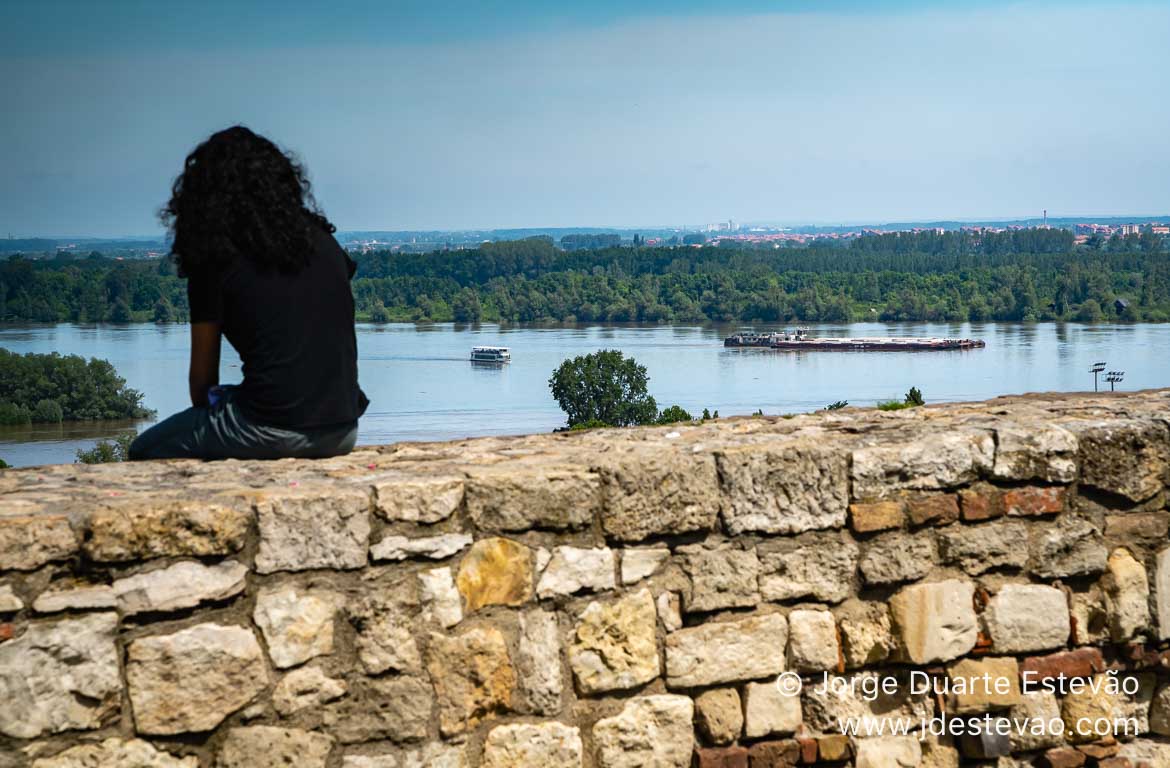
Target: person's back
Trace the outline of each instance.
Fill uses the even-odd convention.
[[[193,337],[189,385],[193,406],[148,430],[131,444],[130,458],[275,458],[289,456],[326,456],[349,452],[356,439],[357,420],[368,404],[357,383],[357,354],[351,286],[354,265],[332,236],[333,227],[312,205],[303,170],[269,141],[240,126],[213,135],[190,155],[164,214],[175,232],[173,252],[187,281]],[[220,387],[218,378],[220,338],[226,336],[243,360],[243,380],[238,386]]]

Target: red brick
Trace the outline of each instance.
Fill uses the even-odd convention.
[[[794,739],[788,739],[780,741],[759,742],[749,747],[749,762],[750,768],[792,768],[800,763],[801,748]]]
[[[987,520],[1003,515],[1002,493],[994,487],[986,484],[978,484],[962,490],[958,493],[962,519],[971,522]]]
[[[4,641],[10,639],[14,636],[14,625],[10,623],[0,623],[0,641]]]
[[[692,764],[693,768],[748,768],[748,749],[736,746],[723,748],[695,748]]]
[[[1079,768],[1085,765],[1087,759],[1085,755],[1074,749],[1066,747],[1061,747],[1048,750],[1041,759],[1041,765],[1047,768]]]
[[[1120,746],[1115,740],[1110,743],[1094,743],[1078,745],[1077,749],[1089,757],[1098,760],[1102,760],[1107,758],[1116,756],[1120,750]]]
[[[899,528],[904,524],[904,508],[901,501],[880,501],[878,502],[858,503],[850,504],[851,528],[857,532],[864,533]]]
[[[1006,490],[1003,495],[1003,503],[1006,514],[1016,516],[1036,516],[1057,514],[1064,510],[1066,491],[1065,487],[1025,487]]]
[[[797,736],[796,740],[800,748],[800,762],[803,764],[813,764],[817,762],[818,754],[818,745],[816,739]]]
[[[1082,648],[1071,651],[1065,651],[1043,656],[1025,658],[1020,665],[1021,679],[1026,680],[1030,685],[1045,680],[1062,676],[1066,678],[1087,677],[1105,670],[1105,662],[1099,649],[1095,648]],[[1031,677],[1025,678],[1025,673],[1032,673]]]
[[[930,494],[928,495],[910,497],[907,501],[907,510],[910,521],[914,526],[927,525],[944,525],[957,521],[960,514],[959,505],[956,496],[949,494]]]
[[[1097,768],[1134,768],[1133,764],[1128,758],[1122,757],[1113,757],[1101,760],[1097,764]]]

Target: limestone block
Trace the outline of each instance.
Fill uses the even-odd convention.
[[[978,659],[965,658],[947,666],[949,710],[959,714],[979,714],[995,710],[1006,709],[1017,705],[1021,699],[1020,675],[1017,660],[1012,657],[986,657]]]
[[[659,620],[667,632],[672,632],[683,627],[683,623],[681,615],[681,601],[677,593],[671,592],[664,592],[659,595],[655,603]]]
[[[78,551],[78,541],[66,515],[45,512],[37,505],[30,504],[26,505],[9,502],[0,516],[0,570],[34,570],[49,562],[69,558]]]
[[[130,642],[127,653],[126,676],[137,732],[142,734],[161,735],[208,731],[214,728],[228,716],[248,703],[268,685],[268,676],[260,646],[252,632],[242,627],[204,623],[169,634],[143,637]]]
[[[39,613],[49,613],[67,610],[81,610],[112,609],[117,607],[117,598],[112,587],[105,585],[92,585],[73,582],[54,583],[50,589],[40,594],[33,602],[33,609]]]
[[[1170,640],[1170,546],[1157,554],[1155,569],[1155,594],[1159,640]]]
[[[613,550],[606,548],[580,548],[568,546],[559,546],[554,549],[551,558],[540,577],[537,587],[537,595],[542,598],[572,594],[582,591],[601,591],[614,589],[616,560]]]
[[[1068,643],[1071,628],[1068,604],[1064,593],[1057,588],[1032,584],[1005,584],[990,601],[984,613],[984,619],[991,636],[994,650],[999,653],[1022,653],[1063,647]]]
[[[0,645],[0,732],[13,738],[28,739],[73,729],[94,729],[104,724],[119,709],[122,688],[115,642],[117,614],[106,612],[60,621],[30,624],[22,635]]]
[[[263,590],[257,595],[253,618],[263,634],[274,666],[281,669],[295,666],[315,657],[332,653],[334,640],[334,616],[340,597],[334,593],[303,591],[291,586]]]
[[[1159,768],[1164,765],[1170,765],[1170,744],[1161,743],[1146,739],[1135,739],[1135,740],[1121,744],[1118,757],[1130,760],[1136,768]],[[1119,768],[1125,768],[1123,763]]]
[[[411,591],[407,582],[386,592],[373,594],[354,601],[347,608],[349,620],[356,630],[355,646],[363,669],[368,675],[390,671],[417,675],[421,671],[422,660],[415,637],[416,631],[410,616],[417,605],[416,597]]]
[[[764,678],[776,675],[785,669],[785,652],[788,634],[787,621],[783,615],[774,613],[754,616],[735,621],[713,622],[672,632],[666,636],[666,656],[667,686],[673,688],[688,688]]]
[[[644,589],[609,603],[591,602],[580,615],[568,648],[569,663],[578,689],[584,694],[633,688],[658,677],[660,669],[656,631],[656,609],[649,590]]]
[[[843,656],[847,668],[857,668],[879,663],[887,659],[895,649],[895,642],[891,632],[891,624],[888,610],[885,602],[868,602],[850,598],[834,611],[839,630]]]
[[[351,681],[349,694],[321,708],[323,729],[342,743],[349,744],[385,739],[397,742],[419,741],[426,738],[432,717],[434,698],[431,685],[424,679],[406,675]]]
[[[788,664],[791,669],[802,672],[833,670],[837,668],[840,658],[836,626],[832,612],[818,610],[800,610],[791,611],[788,615]]]
[[[660,449],[647,449],[608,459],[611,463],[599,468],[602,481],[603,497],[602,527],[606,535],[623,542],[638,542],[655,535],[708,531],[714,528],[721,505],[719,480],[714,459],[710,455],[672,452]]]
[[[1164,420],[1113,419],[1098,422],[1074,421],[1064,425],[1077,436],[1079,447],[1078,459],[1081,470],[1080,480],[1082,485],[1097,488],[1123,497],[1136,503],[1150,498],[1162,490],[1170,469],[1170,429]]]
[[[193,607],[202,603],[223,600],[243,592],[246,582],[247,567],[236,561],[226,561],[207,566],[197,562],[183,561],[161,569],[140,573],[115,581],[112,586],[118,606],[125,616],[139,613],[173,611]]]
[[[289,729],[267,726],[249,726],[230,729],[220,749],[216,764],[216,768],[281,768],[285,766],[295,765],[299,768],[325,768],[334,740],[328,735],[296,729]]]
[[[1088,521],[1068,516],[1061,516],[1051,523],[1032,527],[1029,546],[1031,555],[1028,568],[1038,576],[1045,578],[1065,578],[1071,576],[1099,573],[1106,569],[1108,552],[1098,529]]]
[[[729,548],[710,549],[702,545],[689,545],[678,549],[683,556],[684,567],[691,580],[691,590],[685,597],[683,608],[688,613],[718,610],[727,608],[755,606],[759,601],[758,582],[759,562],[755,551]]]
[[[497,726],[489,732],[485,741],[482,768],[513,768],[518,765],[527,768],[582,768],[583,748],[579,729],[555,721],[536,724],[518,724]]]
[[[84,549],[87,556],[97,562],[119,562],[160,557],[199,557],[231,554],[243,549],[254,514],[251,504],[244,499],[158,499],[153,496],[147,499],[134,499],[114,504],[107,503],[90,514]]]
[[[949,580],[932,583],[911,585],[902,589],[889,600],[895,634],[902,652],[908,660],[918,664],[946,661],[963,656],[973,648],[977,639],[978,625],[973,605],[974,585],[967,581]]]
[[[0,613],[13,613],[19,611],[24,607],[24,603],[15,593],[11,585],[5,584],[0,586]]]
[[[447,475],[421,476],[415,473],[394,472],[377,478],[372,482],[375,498],[375,510],[382,517],[392,522],[406,522],[432,524],[449,518],[464,501],[465,481],[461,475]]]
[[[751,532],[792,534],[812,530],[845,526],[849,496],[848,455],[840,449],[828,449],[809,443],[774,448],[766,444],[748,445],[723,450],[717,456],[719,472],[728,501],[723,520],[730,535]]]
[[[1106,683],[1105,675],[1095,675],[1092,680],[1097,684],[1092,687],[1086,686],[1082,689],[1070,691],[1062,700],[1061,711],[1066,728],[1065,736],[1068,741],[1074,743],[1083,743],[1105,737],[1113,737],[1112,719],[1120,703],[1118,697]]]
[[[486,626],[471,629],[453,638],[432,632],[426,656],[426,665],[434,686],[437,699],[440,731],[446,737],[464,733],[486,719],[511,708],[516,676],[503,635],[494,627]]]
[[[498,466],[473,470],[467,482],[466,497],[467,511],[478,529],[494,531],[524,531],[532,529],[576,529],[588,526],[600,508],[601,498],[600,479],[596,473],[571,468],[543,466],[516,462]]]
[[[835,533],[822,534],[808,534],[797,539],[781,539],[760,545],[757,549],[760,562],[759,588],[761,597],[768,601],[781,601],[807,597],[826,602],[840,602],[852,594],[860,550],[852,540]]]
[[[405,750],[398,757],[392,754],[380,755],[348,755],[343,758],[340,768],[469,768],[465,745],[447,745],[440,742],[433,742],[419,748]]]
[[[310,666],[296,669],[285,675],[275,687],[272,698],[274,707],[279,714],[286,717],[302,710],[335,700],[346,694],[349,685],[343,680],[330,678],[318,667]]]
[[[472,536],[461,533],[453,533],[415,539],[404,536],[388,536],[371,546],[370,551],[371,558],[376,561],[397,561],[417,557],[438,560],[449,557],[461,551],[472,544]]]
[[[463,617],[461,597],[453,579],[450,567],[445,567],[420,572],[418,575],[420,600],[422,605],[424,620],[433,620],[445,628],[450,628],[460,623]]]
[[[31,768],[199,768],[199,760],[194,756],[179,758],[157,749],[146,741],[135,739],[124,740],[112,737],[100,742],[76,746],[58,753],[52,757],[35,759]]]
[[[940,560],[945,563],[957,565],[970,575],[977,575],[994,568],[1024,568],[1028,559],[1027,541],[1028,527],[1025,523],[1014,521],[997,521],[979,525],[950,526],[938,532],[938,545]]]
[[[520,694],[520,703],[517,709],[524,712],[552,716],[560,713],[563,690],[563,667],[560,654],[560,644],[556,613],[540,610],[535,610],[521,614],[518,619],[519,629],[515,663]]]
[[[872,738],[860,739],[856,741],[856,768],[916,768],[922,764],[922,748],[918,736],[880,736]]]
[[[988,473],[993,465],[995,446],[993,437],[987,432],[960,429],[920,436],[912,442],[879,445],[857,449],[853,452],[851,470],[853,483],[852,491],[855,498],[879,500],[893,496],[900,490],[945,490],[964,485]]]
[[[1107,564],[1108,570],[1101,580],[1105,598],[1111,639],[1115,642],[1127,642],[1150,630],[1149,589],[1146,570],[1127,549],[1119,548],[1110,553]]]
[[[464,556],[460,564],[456,584],[465,601],[466,610],[473,611],[488,605],[502,605],[519,606],[529,601],[533,595],[533,567],[531,550],[522,544],[504,538],[487,538],[476,542]]]
[[[654,695],[629,699],[619,714],[598,720],[592,729],[598,768],[644,768],[651,765],[657,768],[686,768],[690,767],[694,740],[692,720],[693,716],[693,702],[688,696]]]
[[[630,585],[650,576],[665,562],[669,559],[671,553],[668,548],[626,548],[621,551],[621,579],[623,585]]]
[[[1044,690],[1021,691],[1020,701],[1012,707],[1008,716],[1020,726],[1013,729],[1009,736],[1012,752],[1020,752],[1047,749],[1064,745],[1063,735],[1047,724],[1061,720],[1060,703],[1053,692]]]
[[[1076,436],[1072,432],[1057,425],[1040,423],[1031,423],[1026,426],[1004,425],[996,428],[996,451],[992,474],[996,479],[1013,481],[1036,480],[1057,483],[1071,483],[1076,477],[1077,469],[1076,458],[1078,447]]]
[[[255,559],[255,571],[264,574],[282,571],[296,571],[320,568],[351,569],[363,567],[367,562],[370,528],[369,510],[371,501],[365,491],[335,487],[317,491],[293,489],[287,492],[267,494],[257,502],[260,543]]]
[[[705,691],[695,698],[695,723],[702,735],[711,743],[718,745],[726,745],[736,740],[743,731],[744,717],[739,692],[734,688],[718,688]]]
[[[1163,736],[1170,736],[1170,684],[1162,684],[1156,691],[1152,699],[1149,717],[1149,728],[1151,732]]]
[[[914,535],[899,532],[881,535],[864,544],[862,557],[859,563],[860,570],[867,584],[875,585],[888,584],[919,579],[927,575],[933,567],[935,558],[935,545],[931,533],[921,533]]]
[[[830,676],[831,685],[825,686],[820,679],[804,686],[801,696],[802,711],[805,725],[815,731],[825,733],[840,733],[840,720],[854,718],[861,728],[873,733],[889,732],[899,720],[919,722],[933,713],[932,701],[927,694],[918,692],[912,687],[908,674],[897,674],[893,685],[883,689],[884,677],[894,673],[886,670],[881,672],[859,672],[846,676],[837,684],[837,679]]]
[[[1109,642],[1109,619],[1103,591],[1098,584],[1092,584],[1085,592],[1072,592],[1070,600],[1070,617],[1075,630],[1075,644],[1088,644],[1097,645]]]
[[[800,727],[802,720],[801,698],[799,694],[790,695],[781,691],[774,680],[763,683],[748,683],[745,689],[745,735],[749,738],[758,738],[772,734],[791,734]]]

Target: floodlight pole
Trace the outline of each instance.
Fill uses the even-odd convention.
[[[1098,374],[1104,370],[1106,366],[1106,362],[1098,362],[1091,365],[1090,371],[1094,376],[1094,392],[1099,392],[1098,383]]]

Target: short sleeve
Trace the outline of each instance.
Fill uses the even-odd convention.
[[[216,274],[202,274],[189,276],[187,288],[191,322],[223,322],[223,307],[222,288]]]

